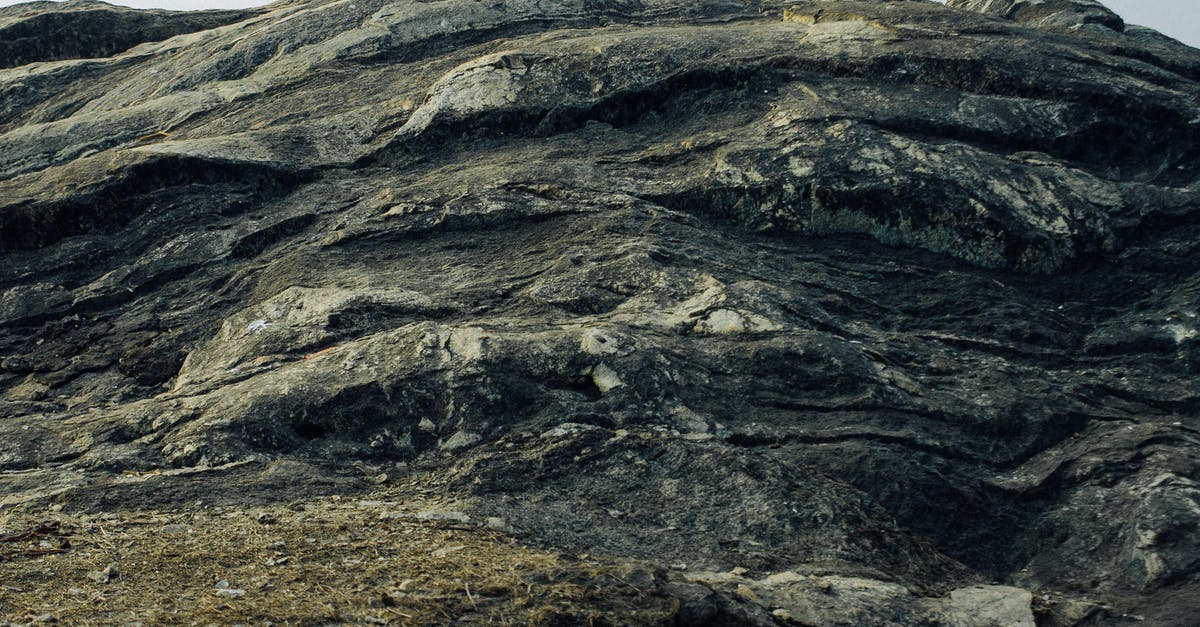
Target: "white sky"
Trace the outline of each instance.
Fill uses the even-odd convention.
[[[1123,18],[1127,23],[1148,26],[1177,39],[1193,47],[1200,48],[1200,0],[1100,0],[1107,6]]]
[[[176,10],[227,9],[254,7],[269,4],[275,0],[103,0],[111,4],[140,8],[156,8]],[[0,6],[8,6],[18,4],[30,0],[0,0]]]
[[[1122,16],[1128,23],[1148,26],[1200,49],[1200,0],[1100,0],[1106,5]],[[141,8],[162,8],[179,10],[242,8],[269,4],[271,0],[107,0],[112,3]],[[22,0],[0,0],[0,7],[17,4]]]

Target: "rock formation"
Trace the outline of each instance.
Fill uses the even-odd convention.
[[[689,566],[672,584],[685,620],[805,624],[1033,624],[1120,624],[1136,614],[1157,625],[1186,624],[1200,609],[1200,50],[1124,23],[1097,2],[1078,0],[825,1],[723,0],[286,0],[256,11],[180,15],[120,9],[94,2],[36,3],[1,10],[0,123],[0,506],[94,508],[190,503],[197,491],[265,502],[342,488],[353,468],[427,473],[471,500],[474,517],[502,517],[538,545]],[[227,466],[202,485],[121,483],[122,472]],[[45,24],[80,24],[93,29],[69,48]]]

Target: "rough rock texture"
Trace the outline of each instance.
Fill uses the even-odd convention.
[[[9,68],[34,62],[111,56],[148,41],[160,41],[174,36],[208,29],[248,18],[256,11],[205,11],[201,12],[145,11],[131,12],[97,0],[70,0],[66,2],[34,2],[0,8],[0,68]]]
[[[950,0],[946,3],[951,7],[995,15],[1024,24],[1051,28],[1072,29],[1087,25],[1097,25],[1117,31],[1124,31],[1124,23],[1122,19],[1102,4],[1094,0]]]
[[[1119,623],[1136,614],[1160,624],[1189,624],[1200,606],[1200,52],[1140,29],[1124,34],[1119,19],[1095,2],[794,2],[723,0],[319,0],[282,2],[233,22],[103,56],[0,69],[0,480],[5,508],[57,501],[79,509],[195,500],[196,485],[151,489],[118,481],[123,471],[214,466],[233,469],[201,490],[262,501],[339,488],[346,473],[403,467],[438,476],[445,490],[470,495],[476,515],[502,517],[537,543],[677,565],[702,574],[674,584],[684,619],[702,623],[735,606],[741,622],[1011,624]],[[121,29],[150,29],[142,12],[119,10]],[[750,568],[734,579],[701,575]],[[38,9],[60,20],[76,9]],[[102,44],[70,55],[115,51]]]

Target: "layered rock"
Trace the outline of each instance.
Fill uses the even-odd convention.
[[[145,11],[131,12],[97,0],[70,0],[65,2],[31,2],[0,9],[0,68],[10,68],[36,62],[105,57],[123,52],[141,43],[164,40],[175,36],[209,29],[251,17],[255,11],[205,11],[201,12]]]
[[[731,1],[313,1],[275,4],[242,20],[93,59],[38,63],[0,70],[0,290],[0,464],[11,504],[59,496],[83,504],[125,470],[249,463],[269,472],[281,460],[303,460],[335,474],[351,462],[425,469],[543,542],[720,572],[743,566],[751,576],[689,583],[796,599],[822,588],[805,577],[841,577],[866,600],[952,625],[971,603],[1010,605],[1021,592],[970,589],[982,580],[1077,596],[1088,610],[1044,617],[1142,612],[1165,624],[1182,618],[1195,588],[1200,386],[1200,52],[1162,38],[1127,35],[1092,2],[752,2]]]
[[[1038,27],[1073,29],[1087,25],[1095,25],[1118,31],[1124,31],[1124,21],[1101,3],[1094,0],[950,0],[946,3],[951,7],[993,15]]]

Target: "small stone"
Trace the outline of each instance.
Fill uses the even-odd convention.
[[[594,355],[604,355],[617,353],[619,349],[617,342],[601,333],[591,330],[584,333],[581,339],[580,348],[583,352]]]
[[[224,588],[215,590],[216,595],[223,598],[238,599],[245,596],[245,591],[241,589]]]
[[[594,384],[602,394],[606,394],[614,389],[624,385],[617,372],[605,363],[600,363],[593,368],[591,375]]]
[[[777,618],[783,621],[789,621],[793,620],[793,615],[787,610],[783,608],[778,608],[772,611],[772,615]]]
[[[119,577],[119,572],[115,564],[111,564],[102,570],[88,572],[87,578],[97,583],[106,583]]]
[[[472,432],[460,430],[456,432],[439,445],[440,450],[451,451],[466,448],[471,446],[481,441],[481,435]]]
[[[266,525],[275,524],[278,522],[277,518],[269,513],[263,512],[256,515],[256,522]]]
[[[463,545],[454,545],[437,549],[431,552],[432,557],[444,557],[453,553],[461,551],[467,548]]]
[[[735,594],[740,599],[758,604],[762,604],[757,595],[749,587],[744,584],[738,584]]]

